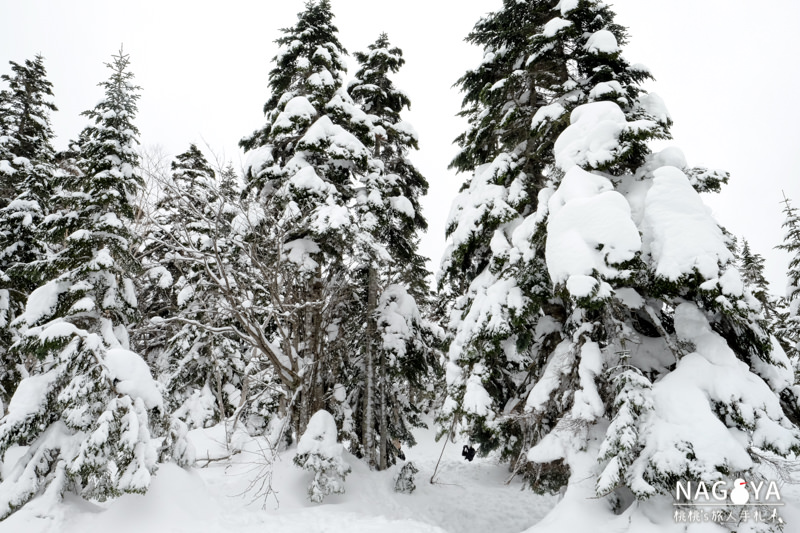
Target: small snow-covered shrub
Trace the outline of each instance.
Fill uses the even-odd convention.
[[[334,418],[330,413],[324,410],[320,410],[311,417],[305,432],[300,439],[294,463],[304,469],[314,473],[314,478],[308,488],[308,495],[311,502],[320,503],[326,495],[345,493],[344,482],[346,476],[351,470],[342,457],[343,447],[337,440],[337,430]]]
[[[414,481],[414,477],[419,471],[413,462],[407,462],[400,470],[395,478],[395,484],[394,491],[400,493],[404,493],[408,494],[412,493],[416,488]]]

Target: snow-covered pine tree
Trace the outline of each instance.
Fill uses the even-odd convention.
[[[333,416],[325,410],[319,410],[309,419],[306,430],[300,438],[297,447],[297,452],[293,460],[296,465],[312,473],[314,477],[308,487],[308,494],[309,500],[315,503],[321,503],[326,495],[335,494],[341,494],[345,493],[344,482],[351,469],[342,457],[343,447],[338,441],[338,430]]]
[[[651,126],[627,135],[617,162],[632,167],[643,163],[644,139],[667,137],[668,116],[654,117],[642,107],[652,100],[637,84],[651,76],[644,68],[630,65],[619,53],[618,43],[625,43],[625,29],[615,23],[609,7],[598,2],[554,2],[538,0],[519,2],[507,0],[501,10],[480,20],[467,40],[485,47],[483,63],[458,81],[465,95],[462,114],[471,122],[468,131],[457,139],[462,149],[451,165],[458,170],[475,172],[454,203],[448,223],[448,239],[439,284],[451,303],[451,390],[444,414],[459,411],[468,421],[467,430],[484,452],[500,446],[504,457],[521,462],[526,446],[540,437],[516,416],[494,417],[498,413],[510,414],[519,406],[542,369],[543,358],[530,356],[540,350],[553,351],[560,337],[558,324],[566,318],[563,303],[553,295],[544,256],[545,234],[533,215],[548,198],[538,196],[561,177],[552,151],[558,137],[568,124],[570,111],[585,102],[616,100],[632,115],[651,120]]]
[[[540,74],[527,62],[531,54],[531,40],[550,17],[552,2],[504,0],[503,8],[480,19],[466,40],[485,49],[482,64],[457,81],[464,95],[461,115],[468,119],[468,130],[456,139],[461,149],[450,167],[472,174],[453,203],[447,225],[447,243],[439,276],[439,289],[448,306],[450,346],[447,375],[448,395],[443,412],[445,419],[454,416],[467,422],[464,430],[484,454],[499,447],[504,458],[512,460],[524,452],[521,426],[512,418],[498,419],[497,414],[510,411],[524,398],[532,363],[530,346],[540,332],[534,337],[541,307],[546,305],[551,292],[541,254],[531,254],[511,264],[507,255],[511,233],[525,217],[536,209],[538,191],[546,181],[547,149],[543,160],[537,159],[535,146],[531,142],[531,123],[537,111],[546,101]],[[559,313],[553,305],[550,313]]]
[[[264,107],[267,124],[239,143],[249,153],[245,179],[251,209],[260,220],[243,239],[257,239],[258,227],[268,226],[270,235],[281,235],[276,242],[262,246],[252,243],[252,247],[271,252],[273,244],[279,248],[271,260],[277,282],[264,292],[283,312],[273,315],[279,322],[270,330],[270,342],[260,342],[260,349],[273,366],[287,392],[287,403],[296,435],[301,435],[311,414],[323,407],[339,378],[341,362],[325,354],[345,353],[333,345],[345,338],[339,332],[350,302],[354,299],[352,286],[347,282],[354,243],[371,240],[370,234],[359,233],[352,207],[358,188],[357,177],[370,169],[370,152],[355,135],[369,130],[368,116],[357,108],[342,85],[345,51],[339,41],[329,0],[308,1],[295,24],[277,41],[281,48],[269,77],[270,96]]]
[[[637,86],[650,75],[644,67],[629,65],[620,52],[626,36],[608,5],[592,0],[563,0],[559,2],[528,2],[529,10],[543,9],[549,20],[536,19],[515,70],[532,69],[542,101],[533,113],[525,146],[542,174],[526,192],[523,212],[508,203],[521,188],[504,188],[497,169],[509,169],[516,179],[521,156],[495,156],[483,172],[480,167],[457,200],[451,215],[449,247],[442,268],[446,288],[458,288],[455,267],[474,269],[456,295],[450,326],[452,334],[445,412],[467,420],[466,431],[485,448],[499,448],[508,456],[520,450],[516,466],[538,490],[556,490],[569,484],[564,502],[595,505],[602,510],[628,510],[619,527],[642,519],[637,512],[653,495],[673,493],[676,479],[712,482],[739,471],[751,475],[762,449],[784,456],[797,450],[799,433],[785,414],[777,396],[793,383],[786,359],[772,347],[758,303],[745,286],[733,262],[729,239],[704,208],[697,191],[718,189],[728,174],[689,167],[680,151],[672,147],[652,154],[648,140],[668,138],[671,120],[660,99]],[[582,516],[564,509],[568,503],[555,509],[553,517],[570,523],[564,530],[596,529],[597,513],[586,512],[595,522],[577,525]],[[476,96],[506,87],[500,79],[473,87]],[[520,265],[540,282],[526,285],[519,281]],[[502,116],[486,117],[477,96],[474,116],[502,122]],[[743,434],[747,442],[735,441],[730,430]],[[526,18],[503,27],[525,27]],[[486,62],[503,56],[490,49]]]
[[[786,232],[783,243],[777,247],[784,250],[790,254],[790,260],[787,275],[787,282],[786,297],[790,306],[790,312],[792,316],[800,316],[800,216],[797,210],[788,198],[784,198],[784,212],[786,219],[783,225]]]
[[[3,362],[0,366],[0,397],[5,403],[15,389],[20,377],[19,365],[25,366],[25,361],[7,359],[7,350],[16,338],[16,328],[11,325],[24,308],[28,295],[40,284],[41,276],[37,262],[46,256],[41,233],[41,224],[48,213],[50,200],[57,172],[54,163],[53,134],[50,124],[50,113],[57,110],[52,101],[52,85],[47,79],[42,56],[38,56],[22,64],[11,62],[12,75],[5,74],[0,78],[9,85],[0,95],[0,168],[6,199],[0,212],[0,338],[0,356]]]
[[[365,281],[361,294],[360,319],[354,331],[353,343],[363,348],[364,364],[359,366],[361,372],[350,380],[354,385],[348,394],[360,399],[354,407],[368,461],[382,469],[394,463],[398,449],[389,442],[414,443],[410,428],[421,423],[414,400],[430,382],[438,365],[436,347],[437,329],[421,315],[420,308],[431,300],[424,258],[418,252],[419,232],[426,230],[427,224],[422,215],[419,200],[427,191],[428,183],[407,157],[409,150],[417,148],[418,138],[412,127],[401,118],[402,111],[410,106],[409,97],[395,87],[390,77],[405,63],[400,49],[391,45],[386,34],[381,34],[366,52],[355,52],[359,67],[347,90],[358,105],[368,116],[371,129],[360,137],[380,165],[362,178],[363,187],[357,200],[357,215],[360,227],[373,238],[359,247],[361,279]],[[377,430],[375,437],[367,434]]]
[[[676,480],[713,482],[736,477],[757,478],[757,464],[766,453],[786,457],[800,450],[800,431],[787,417],[779,397],[794,383],[790,365],[782,351],[773,348],[761,307],[741,279],[727,236],[709,214],[697,191],[711,188],[707,172],[700,181],[676,147],[652,153],[648,140],[668,138],[670,119],[660,99],[630,86],[638,80],[625,78],[624,71],[647,72],[641,67],[627,68],[619,45],[624,42],[609,6],[592,0],[560,1],[556,17],[544,26],[569,37],[567,73],[589,96],[569,113],[569,124],[553,143],[552,181],[540,194],[538,209],[519,225],[532,224],[528,235],[544,234],[544,256],[555,297],[565,310],[558,328],[561,339],[552,351],[540,350],[535,354],[541,369],[527,395],[524,417],[537,441],[527,454],[526,472],[539,487],[554,489],[569,484],[562,504],[552,512],[566,530],[597,527],[598,514],[587,511],[591,525],[562,509],[598,496],[591,504],[600,512],[624,512],[617,525],[636,532],[646,516],[674,494]],[[509,256],[529,254],[518,233]],[[606,73],[600,79],[588,73]]]
[[[46,272],[52,277],[29,296],[24,313],[18,320],[26,333],[11,349],[33,363],[12,397],[5,417],[0,422],[0,456],[13,445],[28,446],[24,455],[14,464],[0,486],[0,517],[6,516],[39,495],[57,499],[66,491],[101,500],[127,492],[145,492],[157,459],[150,431],[151,411],[162,407],[162,397],[142,357],[128,349],[128,325],[136,317],[137,301],[132,278],[138,266],[131,252],[135,243],[129,229],[135,213],[131,202],[141,184],[136,148],[138,131],[134,123],[138,87],[133,84],[128,55],[120,51],[107,66],[112,71],[108,80],[100,83],[106,95],[95,108],[83,114],[91,121],[80,136],[79,175],[54,199],[59,211],[48,218],[48,242],[53,248]]]
[[[774,319],[776,303],[774,298],[770,295],[768,283],[764,275],[765,260],[761,255],[753,252],[747,240],[744,239],[738,257],[740,274],[744,283],[750,288],[751,292],[761,305],[766,319],[771,322]]]
[[[787,284],[785,297],[780,300],[774,323],[774,328],[776,336],[793,363],[796,374],[800,374],[800,215],[789,199],[784,196],[784,210],[785,220],[783,226],[785,232],[784,241],[778,248],[784,250],[790,254],[789,264],[787,272]],[[800,399],[800,389],[794,396]]]
[[[149,233],[143,241],[143,266],[146,270],[141,297],[145,321],[137,330],[136,341],[141,353],[146,355],[165,388],[166,409],[186,422],[190,428],[203,427],[226,419],[239,406],[245,372],[247,347],[236,337],[216,330],[230,323],[232,319],[220,302],[219,286],[208,279],[204,258],[208,254],[226,254],[232,251],[226,244],[232,217],[229,207],[236,192],[228,183],[229,197],[224,196],[222,186],[205,157],[194,143],[187,151],[177,156],[171,164],[171,181],[163,186],[162,196],[155,206]]]

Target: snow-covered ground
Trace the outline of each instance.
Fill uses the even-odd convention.
[[[435,484],[429,483],[444,441],[435,442],[433,429],[417,430],[418,445],[405,452],[408,460],[414,462],[420,470],[415,479],[417,490],[411,495],[395,493],[393,477],[398,467],[385,472],[370,472],[363,462],[345,453],[352,470],[346,481],[346,494],[327,496],[323,504],[311,504],[305,496],[310,474],[293,465],[294,447],[279,455],[272,466],[272,486],[275,492],[266,499],[257,495],[253,484],[265,470],[267,455],[260,450],[264,442],[235,434],[231,440],[235,448],[242,449],[229,460],[209,462],[205,459],[226,456],[224,427],[218,426],[212,429],[191,432],[191,439],[196,447],[199,467],[188,471],[173,465],[161,465],[147,495],[126,495],[112,502],[93,504],[70,496],[58,504],[39,498],[0,524],[0,533],[260,533],[267,531],[285,533],[479,533],[520,533],[540,522],[537,532],[567,533],[564,521],[555,515],[540,523],[559,500],[554,496],[540,496],[523,489],[518,479],[507,485],[508,469],[494,460],[477,457],[471,464],[461,458],[461,442],[446,444]],[[791,532],[800,521],[800,486],[783,486],[781,492],[786,504],[780,513],[788,523],[786,531]],[[559,509],[576,515],[590,515],[592,506],[574,502]],[[665,516],[661,526],[650,525],[649,531],[675,531],[682,529]],[[591,517],[581,516],[579,522],[602,532],[602,524],[591,525]]]
[[[518,533],[538,522],[555,504],[556,498],[539,496],[527,490],[516,479],[506,486],[509,470],[491,459],[476,458],[471,464],[461,457],[462,443],[447,443],[434,485],[429,483],[444,441],[434,442],[434,429],[420,430],[416,434],[418,445],[403,452],[420,469],[415,478],[417,489],[411,495],[395,493],[393,477],[398,467],[382,472],[370,472],[363,462],[345,453],[353,472],[346,478],[346,494],[327,496],[323,504],[311,504],[305,496],[310,475],[293,464],[294,447],[281,454],[273,464],[272,485],[275,492],[266,501],[249,488],[263,470],[266,460],[259,441],[236,436],[231,441],[243,449],[229,461],[208,462],[203,458],[224,456],[224,428],[220,427],[192,432],[191,437],[197,449],[198,465],[207,465],[188,471],[172,465],[161,465],[147,495],[125,495],[114,501],[98,505],[69,497],[62,503],[33,502],[0,524],[0,533],[31,533],[243,533],[271,531],[286,533],[336,532],[427,533],[439,532],[466,533],[477,532]]]

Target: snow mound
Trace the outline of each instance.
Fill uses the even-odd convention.
[[[337,433],[336,423],[332,415],[328,411],[322,410],[318,410],[311,418],[308,423],[306,430],[299,441],[297,449],[297,454],[317,454],[327,457],[341,457],[343,452],[343,447],[337,440]]]
[[[607,30],[599,30],[591,35],[587,41],[585,49],[591,53],[615,54],[619,51],[618,43],[613,33]]]

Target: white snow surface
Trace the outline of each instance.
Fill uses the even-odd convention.
[[[52,280],[34,290],[29,296],[25,310],[18,320],[30,326],[38,322],[40,319],[49,315],[53,312],[58,302],[59,295],[66,290],[65,284],[61,283],[56,280]]]
[[[332,415],[327,410],[319,410],[313,415],[309,421],[305,432],[301,437],[297,446],[297,453],[302,454],[306,453],[317,454],[327,457],[338,458],[342,456],[343,452],[343,448],[337,439],[337,432],[336,423]]]
[[[709,482],[725,479],[716,466],[725,464],[731,471],[744,470],[754,466],[747,449],[751,446],[764,449],[766,444],[787,453],[792,438],[797,432],[784,417],[777,395],[736,356],[721,336],[712,330],[707,319],[694,303],[683,303],[676,308],[674,322],[677,336],[695,349],[679,359],[676,369],[652,385],[654,411],[648,422],[648,443],[631,468],[637,477],[653,465],[661,471],[684,475],[688,466],[687,451],[691,450],[694,457],[692,471],[696,478]],[[738,413],[753,430],[752,436],[727,428],[714,412],[718,404],[738,405]]]
[[[309,239],[295,239],[284,244],[284,249],[287,259],[298,266],[303,271],[311,271],[317,268],[318,263],[312,259],[311,255],[319,253],[320,249],[316,242]]]
[[[547,121],[551,121],[557,119],[566,112],[565,108],[560,103],[556,102],[556,103],[551,104],[538,108],[532,119],[531,126],[532,130],[536,129],[539,125]]]
[[[392,207],[392,209],[412,219],[415,215],[415,211],[411,202],[408,198],[402,195],[394,196],[388,198]]]
[[[619,51],[619,47],[616,38],[611,31],[603,29],[592,34],[587,41],[585,48],[591,53],[599,53],[612,54]]]
[[[46,403],[44,399],[52,383],[57,376],[57,372],[50,372],[42,374],[31,376],[21,380],[9,403],[7,413],[3,420],[6,425],[10,426],[26,418],[39,412],[40,408]]]
[[[570,12],[578,7],[579,0],[560,0],[559,4],[553,9],[560,10],[561,15],[563,16]]]
[[[557,17],[552,19],[546,23],[543,29],[543,33],[545,37],[554,37],[557,33],[563,29],[572,25],[572,22],[561,18]]]
[[[282,112],[276,118],[271,127],[273,130],[280,129],[290,129],[297,120],[305,121],[309,120],[317,114],[316,110],[312,104],[303,96],[296,96],[287,102]]]
[[[535,524],[555,506],[556,497],[539,496],[528,490],[516,478],[507,486],[508,470],[494,459],[477,457],[469,464],[460,455],[464,441],[459,439],[446,445],[434,484],[429,483],[445,441],[436,442],[434,428],[415,430],[418,445],[403,452],[421,471],[415,476],[416,491],[411,494],[398,494],[393,491],[394,478],[403,462],[383,472],[371,471],[362,461],[345,452],[344,457],[354,470],[345,480],[346,494],[328,496],[320,506],[307,501],[306,490],[311,474],[298,469],[291,461],[298,449],[291,448],[272,458],[265,438],[252,439],[239,431],[232,435],[228,447],[224,425],[190,431],[189,438],[197,451],[198,467],[187,471],[171,464],[161,465],[146,495],[129,494],[106,503],[92,503],[68,496],[65,502],[36,506],[36,502],[14,514],[0,525],[1,533],[211,533],[446,533],[519,533]],[[272,485],[276,492],[267,499],[259,498],[247,486],[256,478],[258,467],[272,461]],[[235,452],[232,460],[207,463],[206,459],[226,456]]]

